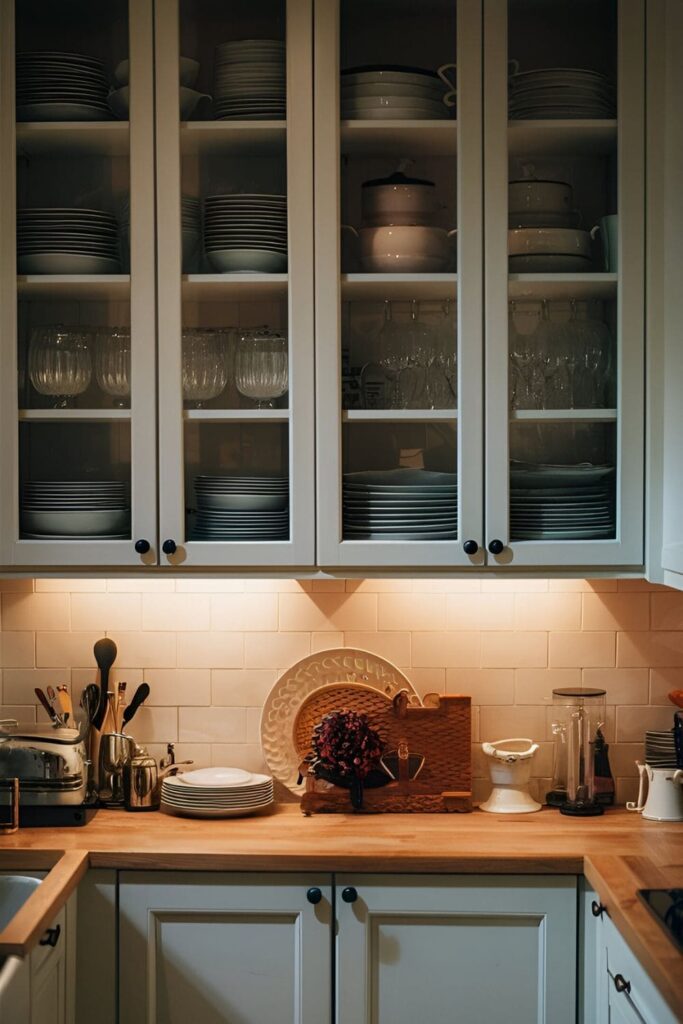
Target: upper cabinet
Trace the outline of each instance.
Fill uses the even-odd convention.
[[[643,565],[644,381],[644,0],[277,0],[114,0],[108,3],[1,0],[0,278],[3,565],[58,567],[133,565],[355,569],[631,568]]]

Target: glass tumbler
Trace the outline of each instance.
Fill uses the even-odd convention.
[[[89,348],[90,332],[87,328],[57,325],[33,328],[30,335],[28,361],[29,376],[34,389],[40,394],[55,398],[53,408],[66,408],[74,397],[84,392],[89,386],[92,373],[92,362]]]
[[[114,406],[121,408],[127,407],[130,394],[131,340],[129,327],[110,327],[97,331],[95,347],[95,379],[101,390],[115,399]]]
[[[285,334],[264,329],[242,331],[235,354],[235,381],[238,392],[256,403],[258,409],[274,408],[274,402],[288,391],[288,342]]]
[[[195,403],[195,408],[201,408],[204,402],[218,397],[223,391],[227,383],[227,373],[224,336],[221,331],[199,328],[185,328],[183,332],[182,353],[182,382],[184,399]]]

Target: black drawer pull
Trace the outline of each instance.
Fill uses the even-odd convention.
[[[606,912],[606,908],[603,904],[596,902],[598,901],[593,900],[591,904],[591,909],[592,915],[596,918],[602,917],[603,913]]]
[[[615,987],[617,992],[622,993],[630,994],[631,990],[631,983],[618,973],[613,978]]]
[[[43,936],[39,941],[39,945],[44,946],[50,946],[54,948],[57,944],[61,933],[61,926],[58,925],[52,928],[48,928]]]
[[[322,890],[318,887],[310,887],[307,891],[306,896],[309,903],[315,905],[321,902],[322,898]]]

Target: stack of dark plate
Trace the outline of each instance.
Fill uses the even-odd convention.
[[[287,477],[236,476],[198,476],[195,480],[197,507],[194,527],[192,534],[194,540],[213,541],[241,541],[245,542],[287,540],[289,536],[289,482]]]
[[[674,730],[647,730],[645,734],[645,759],[647,764],[654,768],[678,768]]]
[[[511,119],[610,119],[616,117],[616,100],[614,87],[606,75],[591,70],[568,68],[548,68],[512,74],[509,81],[509,115]]]
[[[555,540],[608,539],[615,537],[616,519],[614,492],[615,467],[586,463],[571,465],[549,465],[512,462],[510,474],[510,517],[512,538],[516,540]]]
[[[24,274],[117,274],[121,269],[119,233],[117,220],[114,215],[104,211],[79,208],[33,208],[18,210],[17,215],[17,238],[18,272]]]
[[[346,540],[457,540],[457,474],[404,468],[384,471],[366,471],[344,474],[343,487],[343,533]]]
[[[51,51],[18,53],[16,57],[16,113],[18,121],[87,121],[110,120],[112,116],[107,100],[110,84],[104,65],[99,59],[89,56]]]
[[[228,194],[207,197],[204,201],[204,243],[207,260],[216,272],[285,272],[287,268],[287,200],[285,194]]]
[[[21,507],[21,519],[22,537],[37,539],[67,538],[73,540],[122,539],[130,536],[130,506],[125,482],[117,481],[29,481],[24,486]]]

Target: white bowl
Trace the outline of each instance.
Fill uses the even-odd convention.
[[[37,533],[69,535],[88,535],[119,534],[127,530],[130,524],[130,510],[108,510],[106,511],[77,511],[25,512],[22,516],[22,528],[28,532]]]
[[[510,211],[508,219],[509,228],[541,227],[550,228],[554,227],[563,228],[572,228],[576,226],[579,215],[577,211],[571,211],[564,213],[544,211]]]
[[[179,81],[181,85],[192,89],[196,83],[199,74],[200,66],[199,62],[195,60],[181,56],[179,60]],[[114,79],[119,86],[125,86],[129,85],[130,63],[127,59],[120,62],[117,66],[114,72]]]
[[[448,262],[451,250],[448,231],[435,227],[405,225],[361,228],[359,234],[361,260],[372,259],[376,257],[400,260],[427,257],[442,261],[444,265]]]
[[[509,257],[509,273],[516,273],[556,273],[582,273],[591,271],[593,267],[592,261],[588,258],[578,255],[547,253],[543,254],[519,255]]]
[[[440,257],[410,255],[404,256],[395,255],[379,255],[361,258],[361,267],[364,272],[375,273],[435,273],[444,272],[447,268],[448,260]]]
[[[434,110],[427,111],[413,107],[377,108],[362,109],[354,106],[343,104],[341,111],[342,120],[435,120],[448,119],[450,116],[445,106],[443,106],[443,113]]]
[[[287,269],[287,256],[266,250],[245,248],[239,249],[215,250],[206,254],[207,259],[211,267],[219,273],[230,272],[251,272],[284,273]]]
[[[589,232],[571,228],[541,227],[532,228],[516,228],[508,230],[508,252],[510,256],[545,254],[571,255],[590,258],[591,252],[591,242]]]
[[[179,95],[180,119],[184,121],[191,117],[202,99],[211,100],[211,96],[201,93],[189,88],[180,85]],[[110,92],[108,99],[108,103],[111,110],[118,118],[125,120],[129,118],[130,96],[130,86],[124,86]]]
[[[564,182],[529,179],[509,181],[508,192],[508,205],[510,214],[529,211],[538,212],[570,213],[572,209],[572,186]]]

